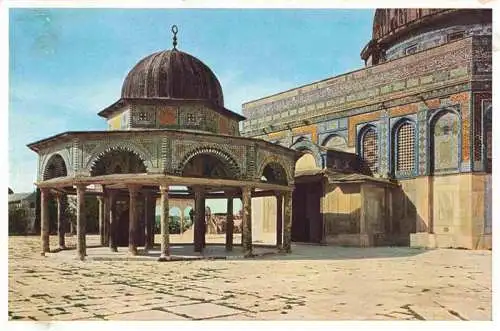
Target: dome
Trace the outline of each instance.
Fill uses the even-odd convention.
[[[379,39],[404,26],[414,21],[416,21],[428,16],[434,15],[441,12],[450,11],[446,9],[416,8],[401,9],[394,8],[390,9],[376,9],[374,17],[373,26],[372,39]]]
[[[361,52],[361,57],[367,66],[374,65],[389,61],[434,47],[472,36],[479,35],[491,35],[491,9],[461,9],[399,8],[391,8],[389,9],[376,9],[374,15],[371,40],[365,46]]]
[[[170,99],[199,100],[208,101],[219,107],[224,107],[222,88],[217,78],[210,68],[194,56],[178,50],[174,48],[173,50],[162,51],[150,55],[140,60],[128,74],[123,84],[121,95],[122,99],[135,98],[150,99],[163,98]]]

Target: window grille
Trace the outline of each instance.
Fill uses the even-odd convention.
[[[399,128],[397,132],[397,157],[396,168],[397,172],[401,172],[406,173],[415,171],[415,130],[414,126],[410,123],[403,123]]]
[[[377,172],[378,156],[378,142],[376,130],[374,128],[370,128],[365,131],[362,140],[362,156],[367,165],[373,173]]]

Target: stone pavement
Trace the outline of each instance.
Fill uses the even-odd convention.
[[[79,261],[75,259],[40,256],[39,237],[9,237],[9,285],[8,312],[10,320],[267,320],[355,320],[374,319],[399,320],[491,320],[491,251],[424,250],[405,248],[353,248],[292,245],[293,253],[285,256],[272,256],[253,259],[183,261],[163,263],[144,261]],[[88,244],[97,243],[97,236],[88,236]],[[54,235],[51,239],[51,248],[56,248],[57,239]],[[74,244],[74,237],[66,237],[69,245]]]

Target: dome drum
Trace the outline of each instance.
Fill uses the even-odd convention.
[[[388,61],[446,43],[473,35],[491,35],[491,10],[467,9],[424,9],[412,8],[410,9],[377,9],[374,16],[372,38],[361,52],[361,57],[367,66],[374,65]]]
[[[220,134],[239,135],[239,128],[238,124],[244,117],[225,108],[222,89],[218,79],[209,67],[195,57],[175,49],[154,53],[140,60],[127,75],[122,86],[121,99],[100,112],[100,116],[107,118],[109,129],[114,130],[142,129],[146,128],[157,129],[187,129]]]

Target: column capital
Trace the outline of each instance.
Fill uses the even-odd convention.
[[[41,193],[48,194],[50,193],[50,188],[48,187],[41,187],[39,188]]]
[[[224,192],[227,198],[233,198],[238,195],[238,194],[237,190],[233,189],[227,189],[229,190],[225,190]]]
[[[167,184],[161,184],[159,187],[160,192],[163,193],[168,193],[169,191],[169,185]]]
[[[141,185],[135,184],[129,184],[131,185],[127,185],[127,186],[129,193],[130,194],[134,194],[134,195],[138,193],[141,187]]]
[[[53,194],[56,199],[56,200],[60,201],[64,195],[64,193],[57,191],[56,190]]]
[[[275,196],[278,198],[283,198],[284,194],[284,192],[282,191],[275,191]]]
[[[96,197],[99,202],[103,202],[104,201],[104,197],[100,195],[96,196]]]
[[[194,193],[204,193],[206,192],[206,188],[202,186],[193,186],[192,189]]]
[[[75,187],[78,193],[78,191],[82,192],[81,191],[85,192],[87,185],[85,184],[79,183],[77,183],[73,185],[74,189]]]
[[[244,186],[240,189],[242,190],[242,196],[243,194],[247,194],[251,195],[252,191],[253,188],[249,186]]]

